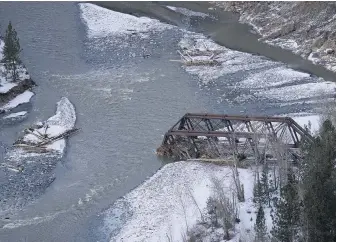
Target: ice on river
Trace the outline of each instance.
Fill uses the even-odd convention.
[[[98,6],[93,4],[87,3],[80,3],[81,16],[87,27],[88,38],[99,37],[104,37],[112,35],[119,36],[127,34],[131,34],[135,33],[142,34],[155,31],[162,31],[173,27],[172,25],[164,24],[157,20],[146,17],[136,17],[131,15],[113,11]]]

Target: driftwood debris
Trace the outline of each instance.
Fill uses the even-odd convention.
[[[180,60],[169,60],[171,61],[180,62],[188,66],[217,66],[222,64],[215,58],[219,55],[225,51],[223,50],[211,50],[207,47],[205,43],[204,42],[205,49],[199,49],[194,47],[190,50],[186,49],[182,50],[182,52],[178,50],[177,52],[178,52],[181,58]]]
[[[78,132],[81,129],[75,128],[71,129],[64,132],[60,134],[53,136],[48,136],[47,134],[48,126],[46,126],[44,130],[44,134],[43,134],[36,129],[32,128],[25,129],[25,133],[34,135],[39,140],[35,141],[25,141],[23,137],[19,139],[12,145],[15,147],[19,147],[24,149],[28,152],[45,153],[49,152],[49,151],[46,146],[52,143],[61,139],[66,138]]]

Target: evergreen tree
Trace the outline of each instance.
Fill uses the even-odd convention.
[[[289,171],[287,184],[281,189],[281,196],[279,200],[276,204],[276,213],[273,219],[273,227],[271,233],[274,240],[284,242],[291,242],[295,241],[299,237],[300,225],[300,203],[298,194],[297,185],[294,174],[290,171]]]
[[[254,226],[255,234],[255,242],[263,242],[267,241],[267,228],[265,222],[265,217],[264,210],[261,204],[260,204],[256,219],[256,222]]]
[[[19,42],[19,38],[17,37],[17,33],[15,29],[12,26],[11,22],[9,22],[5,35],[4,41],[5,43],[3,51],[3,61],[5,65],[7,72],[12,72],[12,79],[15,80],[17,79],[17,69],[16,65],[20,62],[19,53],[20,55],[21,50]]]
[[[304,190],[304,216],[306,221],[307,241],[327,241],[325,242],[335,241],[336,233],[336,222],[335,218],[336,212],[336,174],[335,170],[336,156],[336,131],[330,120],[324,122],[320,131],[320,136],[315,139],[314,143],[306,148],[307,153],[305,157],[305,166],[303,178]]]

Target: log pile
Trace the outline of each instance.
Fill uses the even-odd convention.
[[[212,50],[207,47],[205,43],[203,43],[205,48],[206,49],[199,49],[194,47],[191,49],[183,49],[182,52],[178,50],[177,52],[178,52],[181,58],[180,60],[170,60],[173,61],[180,62],[187,66],[218,66],[222,63],[215,59],[218,55],[224,52],[224,50]]]
[[[171,158],[174,160],[182,160],[198,158],[207,159],[215,159],[221,156],[229,155],[233,154],[229,151],[220,150],[220,146],[215,149],[214,148],[215,143],[210,142],[209,140],[199,139],[195,139],[194,142],[196,142],[198,146],[198,150],[196,150],[194,146],[189,139],[183,137],[179,137],[174,144],[163,144],[158,148],[156,152],[158,156],[167,157]]]
[[[75,128],[71,129],[63,132],[59,134],[52,136],[47,133],[47,131],[49,127],[48,125],[35,125],[24,130],[25,135],[31,134],[32,135],[36,137],[38,139],[30,140],[25,140],[24,137],[21,138],[16,141],[13,145],[14,147],[18,147],[22,148],[26,151],[28,152],[41,153],[47,153],[51,151],[50,149],[47,149],[47,145],[51,144],[57,141],[68,137],[78,132],[81,129]],[[43,130],[43,132],[40,131]]]

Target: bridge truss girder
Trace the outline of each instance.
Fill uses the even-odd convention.
[[[312,142],[314,138],[291,118],[287,117],[247,116],[225,115],[207,114],[186,113],[165,135],[161,146],[168,146],[173,147],[177,150],[184,150],[183,154],[187,154],[187,156],[182,158],[189,158],[200,155],[200,150],[204,149],[205,144],[207,144],[207,149],[217,157],[223,157],[235,154],[243,154],[249,156],[253,156],[257,160],[265,159],[268,156],[277,157],[277,159],[293,159],[300,155],[299,149],[300,145],[303,141]]]

